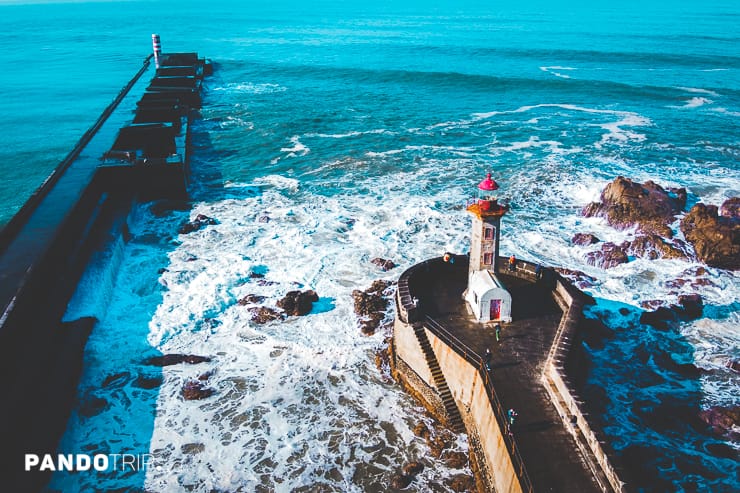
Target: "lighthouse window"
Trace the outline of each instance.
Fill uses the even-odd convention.
[[[483,263],[486,265],[491,265],[493,260],[493,254],[491,253],[484,253],[483,259]]]
[[[488,239],[487,240],[493,239],[494,235],[494,228],[485,228],[484,233],[484,239]]]

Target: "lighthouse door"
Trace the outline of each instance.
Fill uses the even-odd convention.
[[[500,319],[501,305],[501,300],[499,299],[495,299],[490,301],[490,320],[496,320]]]

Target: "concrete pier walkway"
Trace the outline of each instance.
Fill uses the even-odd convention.
[[[575,441],[565,428],[542,383],[542,374],[545,361],[552,345],[563,312],[553,300],[551,289],[540,283],[505,274],[498,275],[511,292],[513,300],[513,322],[503,326],[500,343],[496,341],[493,324],[481,324],[474,320],[461,296],[467,284],[465,277],[460,275],[459,269],[449,269],[449,275],[442,275],[438,272],[427,282],[412,290],[414,296],[418,297],[421,310],[477,355],[483,355],[488,347],[492,352],[490,378],[499,401],[505,410],[514,409],[518,414],[511,431],[535,492],[589,492],[602,491]]]

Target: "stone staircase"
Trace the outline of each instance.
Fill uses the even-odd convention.
[[[444,405],[448,420],[447,425],[456,432],[461,433],[466,431],[459,410],[434,353],[422,323],[413,324],[414,332],[422,350],[431,373],[438,393]]]

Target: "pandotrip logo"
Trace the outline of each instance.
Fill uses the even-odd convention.
[[[94,471],[100,472],[121,471],[145,471],[152,466],[152,454],[97,454],[93,455],[85,454],[25,454],[24,467],[26,472],[35,471],[71,471],[75,472]]]

